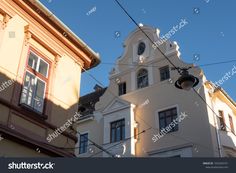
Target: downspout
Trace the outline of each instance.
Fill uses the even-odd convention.
[[[219,155],[219,157],[222,157],[221,142],[220,141],[219,130],[217,121],[216,116],[214,112],[215,108],[214,110],[213,98],[212,98],[211,101],[211,105],[213,112],[212,110],[214,122],[216,135],[217,136],[217,140]],[[212,97],[213,97],[214,97],[214,94],[215,90],[213,90]]]

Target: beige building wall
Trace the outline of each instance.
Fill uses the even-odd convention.
[[[80,84],[82,68],[88,69],[99,64],[99,56],[94,52],[81,40],[51,13],[39,1],[35,1],[14,0],[10,1],[6,0],[0,0],[0,82],[1,86],[0,99],[0,134],[2,134],[4,139],[0,143],[0,156],[10,157],[15,156],[25,157],[28,156],[32,157],[43,156],[73,156],[74,150],[61,149],[61,147],[73,148],[77,140],[75,134],[71,128],[69,128],[50,143],[45,139],[55,130],[66,123],[70,118],[74,116],[78,109],[78,102],[80,94]],[[26,72],[26,68],[30,51],[42,58],[49,64],[44,103],[44,111],[40,113],[27,109],[20,104],[20,99],[24,80]],[[10,86],[3,88],[3,83],[12,80],[12,84]],[[35,151],[39,148],[41,152]]]
[[[128,37],[124,43],[124,54],[117,60],[116,65],[110,72],[110,83],[104,95],[100,97],[99,101],[95,106],[94,120],[79,123],[77,128],[79,132],[87,131],[93,133],[89,133],[90,138],[93,139],[106,148],[112,153],[120,155],[122,157],[170,157],[179,155],[182,157],[213,157],[226,156],[223,152],[223,145],[235,151],[236,137],[229,133],[223,134],[219,129],[217,133],[216,124],[219,123],[215,116],[212,112],[196,93],[192,91],[186,91],[175,88],[174,82],[180,77],[176,70],[170,70],[170,79],[161,81],[159,68],[166,66],[172,67],[158,49],[153,49],[152,45],[146,36],[137,28]],[[135,145],[135,153],[130,153],[126,148],[126,153],[120,151],[118,153],[116,148],[122,148],[125,144],[127,149],[130,147],[126,140],[108,145],[101,141],[98,137],[110,136],[110,130],[102,130],[105,126],[109,126],[112,121],[119,120],[119,115],[122,111],[122,105],[117,105],[117,112],[112,116],[113,120],[106,122],[107,116],[104,112],[109,104],[114,100],[127,101],[127,106],[131,105],[135,105],[134,112],[134,123],[129,129],[129,113],[123,113],[127,117],[125,126],[127,131],[133,131],[136,126],[139,133],[147,129],[145,133],[138,135],[138,139],[133,141],[131,145]],[[195,88],[198,94],[202,96],[211,107],[212,105],[217,113],[219,108],[233,116],[235,127],[235,104],[229,103],[228,99],[221,100],[215,99],[209,96],[209,87],[206,79],[201,69],[190,64],[185,63],[181,59],[177,42],[167,41],[160,46],[161,51],[178,67],[193,67],[189,71],[191,74],[199,78],[200,82]],[[156,142],[152,142],[153,135],[158,134],[160,129],[159,124],[158,112],[175,107],[177,108],[177,114],[186,113],[187,117],[178,125],[178,131],[167,134]],[[137,82],[136,78],[137,74],[140,69],[146,69],[148,72],[148,87],[137,89]],[[160,39],[159,36],[160,31],[144,25],[142,28],[155,43]],[[137,53],[137,47],[140,42],[144,42],[146,46],[144,53],[141,55],[145,62],[140,62]],[[126,94],[118,97],[118,84],[126,81]],[[82,156],[94,156],[88,152]],[[126,135],[125,138],[134,138],[134,136]],[[220,155],[219,148],[222,148],[222,154]],[[118,144],[116,147],[110,148],[110,146]],[[99,115],[100,121],[95,120]],[[219,145],[217,138],[222,141]],[[216,98],[220,97],[214,92]],[[99,157],[100,155],[94,155]],[[105,158],[107,155],[103,155]],[[77,155],[79,157],[82,155]]]

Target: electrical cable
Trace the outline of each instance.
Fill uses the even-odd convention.
[[[152,44],[156,46],[156,47],[159,51],[169,62],[173,67],[177,69],[177,68],[173,62],[172,64],[172,60],[171,62],[167,56],[166,58],[166,56],[160,49],[157,44],[153,42],[151,38],[147,35],[145,31],[143,31],[143,30],[139,25],[130,15],[126,10],[119,2],[118,0],[115,0],[116,2],[120,7],[121,9],[122,7],[122,9],[126,14],[135,24],[141,31],[151,42]],[[180,72],[178,69],[177,71],[180,73]]]
[[[216,62],[214,63],[202,64],[194,66],[191,68],[195,68],[209,66],[224,64],[235,62],[236,62],[236,60],[229,60],[227,61]],[[162,66],[153,65],[149,64],[151,65],[141,64],[133,64],[123,63],[119,63],[120,66],[137,66],[150,67],[154,67],[161,68]],[[99,64],[104,65],[118,65],[118,64],[110,62],[102,62]],[[162,59],[161,61],[162,61],[166,59]],[[159,60],[158,62],[160,62]]]
[[[120,7],[135,24],[135,25],[139,26],[138,27],[151,42],[155,45],[155,44],[152,40],[142,29],[137,23],[131,16],[124,7],[120,4],[118,0],[115,0]],[[176,70],[177,68],[177,71],[181,74],[179,70],[178,71],[179,67],[175,66],[175,64],[171,62],[167,56],[157,47],[158,49],[161,53],[171,64]],[[216,114],[214,110],[210,107],[203,97],[194,89],[195,93],[202,99],[200,100],[203,100],[206,104],[213,112],[217,117],[219,117],[218,114]],[[231,60],[231,62],[234,61],[236,60]],[[205,66],[209,65],[210,64],[206,64]],[[235,133],[234,135],[236,136]],[[224,61],[223,63],[225,63]]]
[[[189,139],[184,138],[179,136],[176,136],[170,133],[167,134],[170,135],[174,137],[185,141],[190,142],[195,145],[197,145],[207,149],[213,149],[209,147],[196,142]],[[156,128],[155,128],[152,126],[139,116],[137,115],[134,116],[138,118],[142,121],[151,129],[155,132],[159,132],[161,130]],[[105,87],[101,82],[94,77],[94,76],[81,66],[82,69],[87,73],[88,73],[88,75],[101,85],[103,87]],[[116,98],[121,99],[113,93],[108,87],[107,90],[110,94],[111,94]],[[214,151],[217,152],[219,151],[213,148]]]
[[[107,150],[119,145],[122,144],[122,143],[132,139],[133,138],[134,138],[141,135],[142,134],[152,129],[151,127],[149,128],[144,130],[137,134],[123,140],[118,143],[115,144],[105,149]],[[90,156],[89,155],[89,159],[91,157],[93,157],[102,152],[103,151],[100,151]]]
[[[151,42],[152,43],[155,45],[155,44],[149,37],[142,29],[137,23],[129,14],[124,7],[120,4],[118,0],[115,0],[117,3],[123,10],[127,15],[138,27]],[[208,107],[210,108],[217,117],[219,117],[215,112],[208,104],[204,98],[194,89],[195,92],[207,106]],[[175,66],[175,69],[177,69],[179,68],[174,65],[176,64],[174,64],[170,61],[168,57],[166,57],[164,53],[157,47],[158,49],[161,53],[170,63],[174,68]],[[178,74],[181,74],[179,70],[176,70],[180,73]],[[226,124],[225,125],[227,128]],[[233,134],[236,136],[234,133]]]
[[[154,45],[156,45],[151,39],[142,29],[137,23],[128,13],[117,0],[115,0],[118,4],[125,12],[130,18],[138,27],[143,33]],[[125,141],[132,138],[133,137],[130,137],[125,140],[106,149],[105,149],[89,139],[92,144],[96,144],[94,145],[101,150],[103,150],[99,152],[99,153],[103,151],[107,153],[107,152],[110,154],[108,155],[114,156],[109,152],[108,151],[106,150],[116,146]],[[196,66],[197,67],[202,66],[206,66],[220,64],[232,62],[235,62],[236,60],[233,60],[229,61],[215,63],[202,65]],[[175,66],[175,64],[170,61],[168,57],[166,57],[164,53],[157,47],[158,49],[161,53],[169,62],[175,69],[177,69],[179,68]],[[218,116],[215,112],[206,102],[201,96],[201,95],[197,93],[195,89],[194,90],[201,98],[213,112],[216,116]],[[137,135],[139,135],[146,132],[148,130],[152,129],[156,130],[160,130],[149,125],[150,128],[141,132],[141,133]],[[101,85],[103,86],[103,84],[92,75],[89,73],[90,77],[91,77],[97,82]],[[143,121],[148,125],[143,119],[137,116],[139,118]],[[85,69],[83,69],[84,71],[88,73],[88,71]],[[98,153],[93,154],[95,155],[89,156],[91,157],[98,154]],[[117,96],[112,93],[116,98]],[[204,147],[209,149],[209,147],[205,147],[204,145]],[[129,65],[133,65],[131,64],[126,64]],[[193,143],[197,144],[196,142]],[[174,136],[171,134],[170,134],[170,135]],[[227,125],[226,127],[228,128]],[[78,133],[80,134],[79,131]],[[190,141],[192,142],[191,139]],[[103,64],[105,64],[104,62]],[[143,66],[145,66],[144,64]],[[174,137],[176,137],[175,135]],[[73,147],[72,149],[74,149]]]
[[[148,35],[140,28],[142,27],[139,27],[137,23],[127,12],[121,5],[117,0],[115,0],[118,4],[126,13],[132,20],[139,28],[149,39],[151,42],[153,41],[148,37]],[[179,68],[175,66],[164,54],[165,53],[162,53],[171,64],[171,65],[177,69]],[[89,72],[89,74],[90,76],[101,85],[103,86],[103,84],[99,81],[92,75],[91,76]],[[206,103],[204,99],[202,100]],[[149,127],[154,128],[152,126]],[[160,49],[159,51],[161,52]],[[208,146],[207,148],[209,148]]]

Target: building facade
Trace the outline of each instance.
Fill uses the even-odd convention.
[[[159,44],[160,52],[137,27],[128,37],[124,43],[124,52],[122,56],[117,59],[115,67],[111,71],[109,75],[110,83],[107,88],[101,88],[87,95],[81,97],[79,104],[79,111],[84,115],[77,124],[78,138],[77,149],[74,153],[79,157],[109,157],[113,156],[122,157],[236,157],[236,138],[234,129],[236,125],[236,104],[227,94],[223,89],[219,87],[215,88],[213,84],[207,80],[202,70],[192,64],[187,64],[181,60],[178,43],[167,40]],[[173,70],[171,65],[163,55],[164,53],[177,67],[184,68],[191,67],[188,72],[198,78],[200,82],[195,88],[200,97],[192,90],[188,91],[177,89],[174,84],[176,80],[180,77],[177,70]],[[141,25],[143,30],[156,44],[161,42],[159,35],[160,31],[151,27]],[[98,144],[111,153],[104,152],[87,140],[87,137]],[[205,103],[202,98],[207,101]]]
[[[82,71],[96,66],[100,62],[99,55],[90,48],[68,28],[51,12],[37,0],[0,0],[0,85],[0,133],[1,137],[0,144],[0,156],[5,157],[46,157],[50,156],[67,157],[74,157],[74,152],[73,148],[77,140],[72,124],[78,118],[77,115],[80,86],[80,80]]]

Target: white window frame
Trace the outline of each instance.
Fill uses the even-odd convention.
[[[31,50],[30,49],[30,53],[34,54],[34,55],[38,58],[35,70],[36,71],[45,77],[48,78],[48,72],[50,67],[48,62],[47,62],[42,58]],[[41,60],[46,63],[48,68],[47,69],[46,76],[45,76],[39,72],[39,70],[40,60]],[[28,66],[28,63],[27,64]]]

